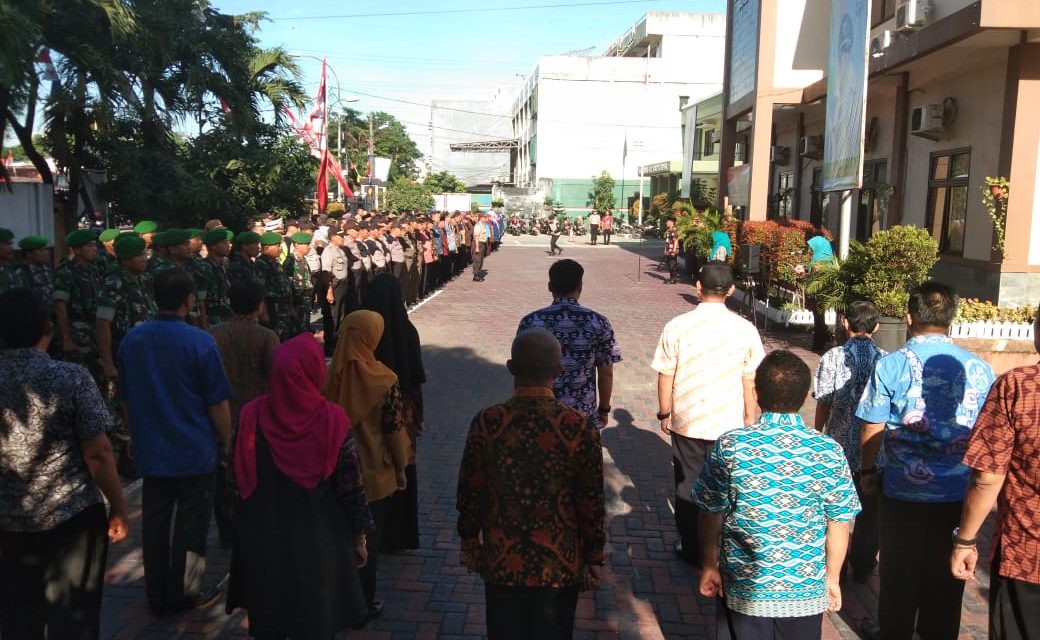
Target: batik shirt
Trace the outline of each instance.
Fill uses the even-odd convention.
[[[842,445],[851,469],[855,471],[859,470],[861,454],[860,439],[862,421],[855,417],[854,413],[865,388],[873,373],[877,360],[885,354],[869,337],[853,337],[845,345],[829,350],[820,361],[814,380],[814,396],[816,400],[830,405],[830,412],[826,425],[815,425]]]
[[[970,473],[962,460],[973,427],[994,379],[991,367],[978,357],[958,347],[945,335],[930,334],[912,337],[902,349],[880,358],[856,412],[857,417],[868,423],[885,424],[884,436],[883,491],[886,496],[904,501],[934,503],[962,501],[964,497]]]
[[[96,347],[95,328],[97,298],[104,281],[92,263],[85,266],[78,261],[68,261],[63,263],[56,269],[53,296],[54,301],[64,301],[73,338],[80,352],[84,354],[91,352]]]
[[[602,472],[603,459],[598,430],[590,427],[585,417],[554,399],[549,388],[518,388],[510,401],[482,410],[471,423],[460,468],[457,496],[458,528],[463,550],[472,553],[479,547],[479,572],[489,584],[534,587],[569,587],[578,586],[583,566],[603,564],[605,505]]]
[[[112,420],[98,389],[87,370],[75,364],[53,361],[44,353],[33,348],[0,350],[0,379],[6,382],[0,386],[0,430],[0,532],[32,532],[48,530],[60,525],[90,506],[103,503],[101,494],[92,480],[81,451],[81,444],[110,430]]]
[[[615,339],[614,331],[606,317],[581,305],[574,298],[557,298],[551,305],[527,315],[520,322],[517,333],[537,327],[548,329],[559,341],[562,351],[562,373],[554,382],[554,391],[558,400],[582,413],[596,426],[602,427],[598,413],[596,377],[596,367],[621,362],[622,356]]]
[[[850,522],[861,508],[842,448],[832,439],[809,428],[798,414],[765,413],[755,425],[730,430],[718,438],[691,494],[700,509],[723,517],[719,566],[722,574],[727,608],[744,615],[763,617],[802,617],[820,614],[828,609],[826,578],[826,534],[828,521]]]
[[[678,254],[679,239],[677,230],[674,227],[670,229],[666,229],[665,234],[665,253],[669,256],[677,256]]]

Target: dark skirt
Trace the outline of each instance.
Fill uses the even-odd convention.
[[[238,508],[237,540],[232,557],[227,609],[229,613],[238,607],[248,609],[250,634],[254,636],[291,637],[295,640],[331,638],[339,631],[363,620],[367,612],[354,553],[353,536],[343,507],[337,498],[331,480],[324,481],[313,489],[304,489],[285,477],[274,465],[267,442],[257,430],[257,489],[249,499],[241,502]]]
[[[407,488],[403,491],[398,491],[386,499],[386,511],[380,546],[383,552],[391,553],[406,550],[419,548],[418,505],[418,494],[416,474],[416,467],[414,463],[406,467],[405,471],[407,482]]]

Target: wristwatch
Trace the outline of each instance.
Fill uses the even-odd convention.
[[[598,414],[606,414],[610,413],[611,409],[611,405],[608,405],[604,406],[600,406],[597,411]]]
[[[966,539],[959,537],[960,531],[959,526],[952,531],[952,541],[955,546],[962,547],[975,547],[977,543],[977,537],[970,539]]]
[[[671,415],[671,411],[666,411],[668,412],[657,412],[656,416],[658,420],[664,420],[670,417]]]

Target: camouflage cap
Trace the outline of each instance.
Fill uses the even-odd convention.
[[[266,246],[272,246],[280,244],[282,241],[282,236],[274,232],[269,231],[260,235],[260,241],[261,245]]]
[[[98,240],[102,242],[107,242],[112,241],[119,237],[120,233],[119,229],[107,229],[99,233]]]
[[[33,236],[27,236],[21,239],[18,243],[19,248],[25,251],[31,251],[44,248],[48,245],[48,239],[41,236],[31,235]]]
[[[115,241],[115,251],[116,255],[119,260],[127,260],[143,254],[146,248],[146,243],[139,235],[133,234],[123,234]]]
[[[95,235],[93,231],[89,229],[77,229],[68,234],[65,238],[65,244],[69,247],[75,248],[84,246],[94,241],[95,241]]]

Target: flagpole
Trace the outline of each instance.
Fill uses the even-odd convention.
[[[625,222],[628,223],[629,221],[628,209],[625,205],[625,174],[627,158],[627,130],[626,128],[623,149],[623,158],[621,178],[622,185],[621,186],[621,204],[625,213]]]

